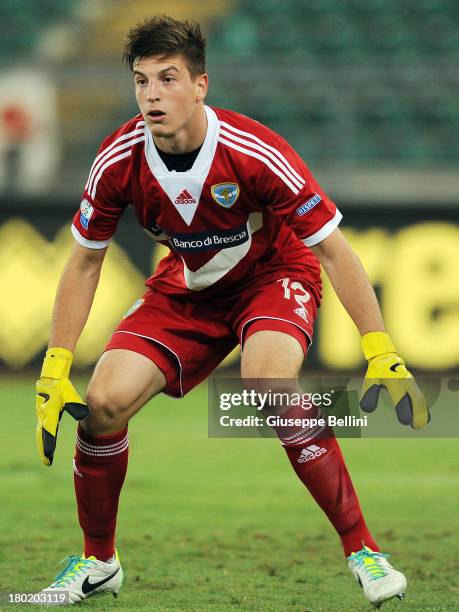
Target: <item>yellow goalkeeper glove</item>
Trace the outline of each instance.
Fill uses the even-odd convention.
[[[89,413],[88,407],[84,403],[68,378],[73,357],[71,352],[63,348],[55,347],[47,350],[43,364],[40,377],[36,384],[36,412],[38,420],[36,431],[36,441],[41,462],[48,466],[52,465],[56,444],[59,423],[64,410],[68,411],[77,421],[86,418]]]
[[[406,369],[404,361],[397,355],[396,350],[388,334],[381,332],[371,332],[362,336],[362,348],[368,363],[368,367],[361,391],[360,406],[363,411],[371,413],[376,409],[381,388],[386,388],[394,405],[399,422],[405,425],[411,425],[415,430],[424,427],[430,420],[430,415],[425,398],[410,372]]]

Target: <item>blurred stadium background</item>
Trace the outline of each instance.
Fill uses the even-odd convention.
[[[69,226],[99,143],[109,132],[137,112],[129,73],[121,64],[122,41],[130,25],[157,12],[201,20],[209,36],[210,103],[245,113],[276,129],[294,145],[344,214],[343,226],[378,291],[389,331],[404,358],[419,372],[435,376],[442,374],[455,383],[444,401],[455,405],[459,362],[459,102],[459,4],[453,0],[167,0],[7,0],[0,5],[0,401],[5,413],[0,474],[0,524],[0,591],[30,592],[47,584],[60,557],[77,550],[80,539],[70,480],[75,426],[70,418],[62,419],[57,456],[51,472],[39,464],[34,447],[33,385],[46,344],[57,280],[72,243]],[[341,559],[335,535],[287,466],[276,440],[208,439],[206,389],[202,385],[179,404],[161,395],[137,417],[130,431],[132,458],[120,507],[119,544],[129,577],[119,605],[129,610],[296,610],[355,612],[366,608]],[[342,440],[342,446],[373,531],[410,579],[410,591],[404,610],[457,610],[457,516],[457,442],[443,439],[373,440]],[[161,256],[128,211],[109,250],[94,308],[75,357],[83,376],[73,375],[82,393],[91,367],[121,315],[143,291],[143,281]],[[307,369],[336,374],[363,369],[358,335],[327,284]],[[108,602],[89,604],[105,611]],[[236,351],[226,365],[237,364]]]
[[[21,368],[38,360],[45,346],[57,279],[72,240],[68,228],[94,155],[103,137],[137,111],[130,76],[120,60],[123,39],[129,26],[154,12],[202,20],[209,37],[210,104],[231,108],[260,120],[282,134],[294,145],[344,213],[343,225],[380,294],[387,325],[400,351],[413,367],[431,371],[451,370],[459,365],[459,248],[458,207],[459,62],[458,5],[454,0],[320,0],[263,0],[203,0],[192,9],[186,0],[124,2],[115,0],[9,0],[0,7],[0,282],[2,286],[0,356],[4,371]],[[105,265],[100,291],[76,358],[81,367],[92,365],[122,313],[142,291],[142,282],[162,255],[136,227],[133,215],[127,214]],[[352,370],[362,364],[357,333],[326,284],[325,297],[309,367]]]
[[[0,6],[0,274],[1,298],[0,355],[3,373],[37,363],[45,347],[56,283],[72,240],[68,227],[98,145],[104,136],[137,111],[129,72],[120,63],[123,38],[130,25],[156,12],[197,19],[204,24],[209,40],[208,65],[211,81],[208,103],[237,110],[262,121],[286,137],[300,153],[344,213],[343,227],[365,264],[380,296],[388,327],[399,350],[413,367],[434,372],[454,370],[459,364],[459,238],[458,215],[459,183],[459,70],[459,5],[453,0],[283,0],[202,0],[198,4],[183,0],[126,2],[117,0],[9,0]],[[142,291],[142,283],[162,254],[136,226],[133,216],[127,213],[108,256],[94,310],[78,349],[77,362],[82,368],[92,365],[122,313]],[[309,367],[350,370],[362,365],[357,333],[327,286]]]

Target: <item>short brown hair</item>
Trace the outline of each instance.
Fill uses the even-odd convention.
[[[180,21],[165,15],[161,15],[146,19],[143,23],[139,23],[130,29],[125,42],[123,59],[132,72],[135,60],[156,56],[165,57],[173,55],[181,55],[185,58],[190,74],[196,76],[206,72],[206,65],[205,50],[207,41],[201,30],[199,23],[186,20]]]

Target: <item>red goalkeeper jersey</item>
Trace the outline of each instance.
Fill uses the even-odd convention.
[[[335,229],[343,217],[318,184],[300,157],[284,139],[265,126],[238,113],[205,106],[208,124],[205,140],[191,169],[185,172],[169,171],[159,155],[150,132],[140,114],[130,120],[103,141],[90,172],[79,211],[75,214],[72,229],[75,239],[83,246],[96,249],[106,247],[116,230],[117,224],[126,207],[133,206],[140,224],[153,239],[170,247],[170,254],[161,261],[154,275],[146,283],[166,294],[195,299],[241,291],[251,283],[251,272],[268,262],[283,274],[299,265],[307,267],[311,290],[318,303],[321,291],[319,262],[308,247],[318,244]]]

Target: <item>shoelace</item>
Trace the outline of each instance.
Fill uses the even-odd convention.
[[[383,558],[386,559],[390,555],[372,551],[365,546],[363,549],[349,556],[348,560],[356,562],[359,567],[363,569],[371,580],[377,580],[387,575],[388,575],[387,569],[382,566],[379,559]]]
[[[91,560],[87,560],[76,556],[68,556],[60,562],[62,563],[67,561],[67,564],[61,572],[56,577],[52,585],[52,588],[59,588],[65,586],[74,578],[81,574],[85,568],[95,566],[95,562]]]

